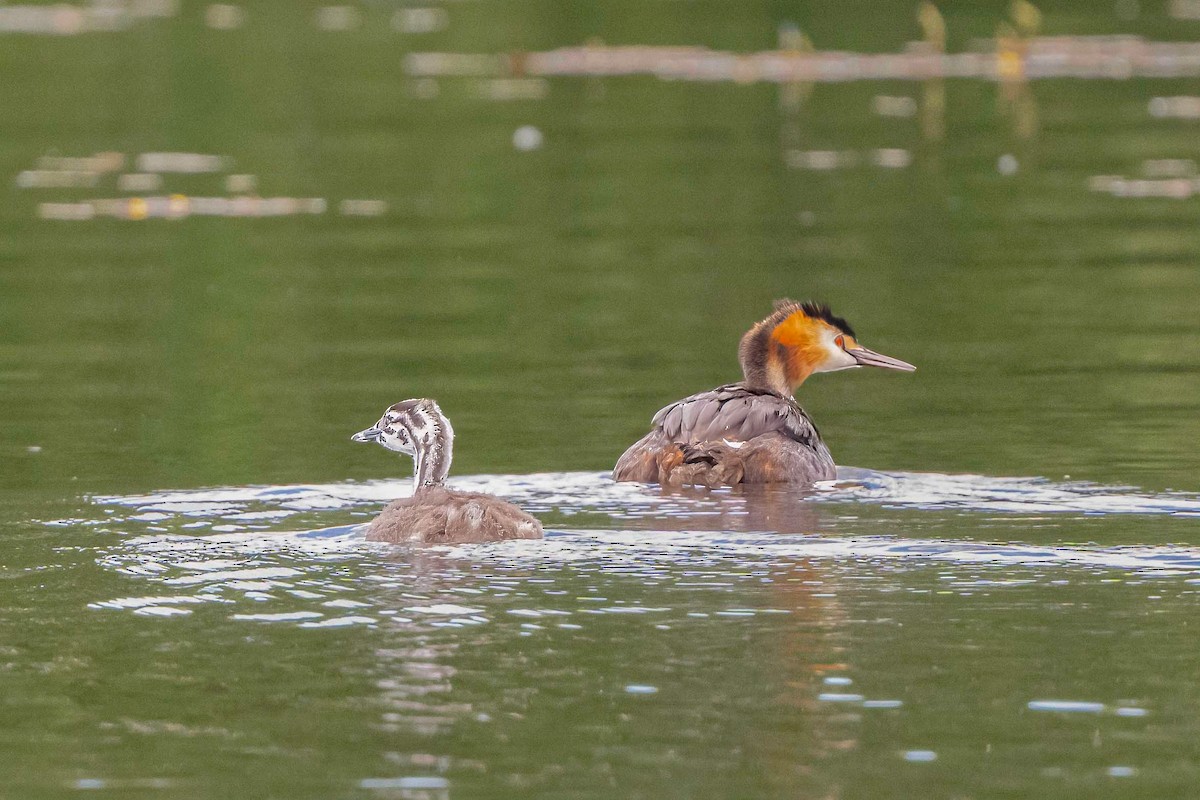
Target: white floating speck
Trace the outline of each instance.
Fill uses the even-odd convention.
[[[856,703],[864,701],[863,695],[850,693],[820,693],[817,699],[824,702],[849,703]]]
[[[658,692],[658,688],[654,686],[648,685],[631,684],[624,687],[624,692],[632,694],[654,694]]]
[[[1003,154],[998,158],[996,168],[1001,175],[1010,176],[1016,173],[1019,167],[1019,163],[1015,156],[1011,154]]]
[[[1115,710],[1115,715],[1123,717],[1140,717],[1147,716],[1148,712],[1146,709],[1134,707],[1120,707]]]
[[[1105,709],[1105,705],[1097,702],[1053,700],[1038,700],[1028,702],[1028,709],[1035,711],[1044,711],[1070,713],[1102,713]]]
[[[408,777],[384,778],[365,778],[359,781],[359,788],[370,789],[430,790],[445,789],[449,788],[449,781],[445,778],[434,776],[412,776]]]
[[[528,125],[517,128],[514,132],[513,137],[513,145],[518,151],[527,152],[539,149],[543,143],[543,133],[536,127],[531,125]]]
[[[906,751],[902,754],[904,760],[911,762],[922,763],[932,762],[937,759],[937,755],[935,751],[927,750],[912,750]]]
[[[1137,771],[1135,768],[1128,766],[1111,766],[1106,770],[1106,774],[1110,777],[1131,777],[1136,775]]]
[[[891,709],[898,708],[903,706],[903,702],[899,700],[864,700],[862,706],[869,709]]]

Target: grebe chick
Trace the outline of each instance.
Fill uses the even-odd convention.
[[[453,490],[443,486],[452,461],[453,429],[436,402],[430,399],[410,399],[390,406],[375,425],[351,436],[355,442],[377,442],[386,448],[412,457],[414,461],[414,491],[411,497],[398,499],[387,506],[369,526],[366,539],[374,541],[427,544],[484,542],[511,539],[539,539],[544,531],[538,520],[512,504],[491,495]]]
[[[814,423],[792,396],[798,386],[812,374],[866,366],[914,372],[914,365],[863,348],[847,321],[833,315],[827,305],[778,300],[771,315],[756,324],[742,337],[738,353],[745,380],[687,397],[656,412],[650,433],[627,449],[614,467],[614,480],[665,484],[719,486],[746,483],[808,483],[835,478],[835,464]]]

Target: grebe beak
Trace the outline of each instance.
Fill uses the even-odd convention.
[[[904,361],[881,354],[862,347],[856,347],[845,351],[854,358],[858,365],[878,367],[902,371],[911,372],[916,370],[915,366]]]
[[[383,436],[383,432],[376,425],[352,435],[351,440],[355,442],[377,442]]]

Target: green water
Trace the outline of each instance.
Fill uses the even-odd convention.
[[[0,39],[0,796],[259,797],[1191,797],[1200,775],[1195,626],[1198,504],[1170,516],[1166,491],[1196,492],[1200,413],[1200,200],[1123,199],[1087,190],[1090,175],[1141,176],[1144,160],[1195,158],[1196,122],[1151,118],[1148,100],[1200,91],[1195,80],[1041,81],[1031,86],[1037,133],[1023,139],[990,82],[947,81],[944,140],[923,140],[918,119],[875,116],[876,95],[921,97],[920,83],[819,84],[797,108],[781,105],[778,86],[627,79],[550,79],[544,99],[489,101],[478,79],[439,79],[433,98],[403,74],[410,50],[490,52],[604,42],[771,49],[779,22],[795,19],[820,47],[892,53],[920,35],[908,4],[606,4],[585,13],[550,3],[446,4],[449,26],[424,36],[390,30],[391,6],[364,5],[358,30],[316,31],[311,8],[263,4],[235,31],[206,29],[200,5],[117,33]],[[722,498],[682,495],[652,514],[654,491],[617,492],[594,474],[564,496],[556,486],[608,468],[665,402],[737,377],[736,340],[779,296],[828,300],[870,347],[919,365],[913,376],[866,370],[816,377],[799,392],[839,463],[876,471],[1044,477],[1144,489],[1136,514],[1071,504],[1079,489],[1036,503],[1026,484],[953,505],[906,479],[877,496]],[[234,502],[201,492],[174,509],[165,491],[338,484],[404,476],[408,465],[347,440],[392,401],[433,395],[455,423],[457,475],[551,473],[525,494],[518,478],[492,488],[525,500],[553,532],[547,543],[425,554],[387,552],[340,534],[320,548],[277,534],[364,522],[393,489],[295,508],[267,493]],[[43,156],[105,152],[212,152],[232,161],[224,174],[166,175],[162,192],[223,196],[226,173],[255,174],[260,195],[328,198],[327,214],[276,219],[43,221],[37,204],[121,196],[109,174],[93,189],[20,189],[15,177]],[[1161,40],[1190,32],[1147,3],[1134,21],[1080,3],[1043,8],[1046,34],[1136,33]],[[991,33],[1005,3],[947,11],[951,51]],[[789,167],[789,152],[855,152],[858,165],[823,172]],[[342,199],[385,200],[382,217],[341,216]],[[876,148],[909,150],[907,168],[872,166]],[[514,149],[513,131],[532,124],[545,138],[536,151]],[[1097,703],[1104,709],[1037,711],[1037,701]],[[943,553],[940,543],[991,543],[983,554]],[[1072,556],[1036,563],[1046,548],[1070,547]],[[342,614],[346,627],[301,627]],[[143,606],[118,599],[189,596]],[[191,613],[134,613],[157,605]]]

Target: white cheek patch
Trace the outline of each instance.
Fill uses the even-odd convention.
[[[836,336],[831,336],[823,342],[827,354],[825,362],[817,368],[814,372],[829,372],[842,370],[859,366],[857,361],[838,344]]]
[[[386,448],[393,451],[408,454],[412,454],[412,447],[406,440],[402,440],[390,431],[385,431],[380,440],[381,444]]]

